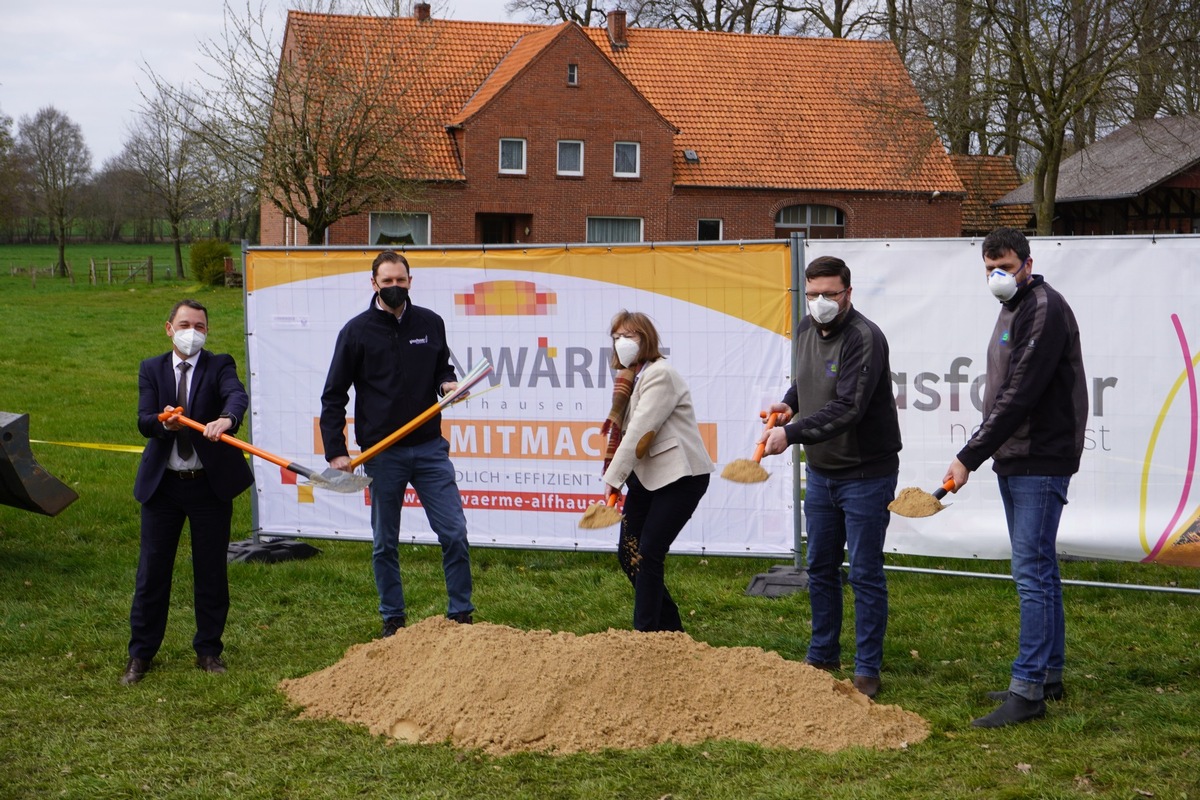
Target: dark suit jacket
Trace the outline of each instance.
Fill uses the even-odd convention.
[[[138,428],[148,439],[135,480],[134,496],[141,503],[147,502],[157,489],[165,471],[176,433],[165,429],[158,416],[165,406],[176,406],[177,381],[171,352],[142,361],[139,372]],[[236,372],[236,365],[232,356],[202,350],[191,379],[190,405],[184,415],[205,425],[225,413],[233,415],[236,424],[227,432],[233,436],[248,410],[248,396]],[[241,450],[223,442],[213,442],[193,430],[192,442],[205,470],[205,475],[214,493],[223,499],[231,499],[247,489],[253,482],[253,475]]]

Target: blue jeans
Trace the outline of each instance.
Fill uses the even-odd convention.
[[[376,585],[380,600],[379,611],[384,619],[405,616],[405,604],[398,557],[398,545],[402,504],[407,487],[411,483],[421,501],[432,529],[437,536],[443,552],[443,567],[448,597],[448,615],[474,611],[471,599],[472,583],[466,521],[452,463],[449,458],[449,444],[443,437],[410,447],[395,445],[385,450],[366,463],[365,470],[371,478],[371,516],[374,542],[372,560]]]
[[[1070,476],[997,476],[1007,521],[1012,552],[1011,567],[1019,598],[1020,624],[1018,655],[1012,665],[1011,691],[1030,700],[1042,700],[1044,683],[1062,681],[1065,647],[1065,623],[1056,544],[1057,532],[1063,508],[1066,502]]]
[[[877,478],[829,480],[809,470],[804,505],[807,534],[807,561],[809,576],[809,594],[812,616],[812,635],[806,659],[820,663],[840,663],[840,639],[843,611],[841,570],[844,549],[849,551],[849,580],[854,592],[856,630],[855,675],[878,678],[880,674],[888,613],[888,598],[883,555],[884,540],[890,516],[887,506],[894,498],[898,474]]]

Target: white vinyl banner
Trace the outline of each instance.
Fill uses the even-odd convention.
[[[586,247],[475,251],[405,250],[412,269],[411,301],[444,317],[455,366],[461,376],[484,358],[495,371],[463,401],[443,411],[442,419],[463,500],[472,544],[562,549],[615,549],[618,528],[582,529],[577,525],[588,504],[603,500],[601,469],[606,439],[599,433],[612,401],[609,324],[621,308],[646,312],[654,319],[669,359],[689,383],[703,436],[718,470],[733,459],[752,457],[762,426],[759,411],[781,396],[787,381],[790,251],[784,243],[758,245]],[[371,302],[370,265],[377,251],[252,250],[246,259],[247,322],[254,445],[318,472],[326,467],[317,424],[322,389],[338,330]],[[765,482],[750,484],[727,482],[714,473],[707,496],[673,548],[677,552],[728,554],[790,553],[793,547],[791,466],[786,458],[765,464],[771,477]],[[310,485],[267,461],[255,459],[259,529],[265,534],[370,539],[369,492],[341,494]],[[402,541],[437,543],[411,488],[402,519]],[[353,457],[353,398],[348,411]]]
[[[442,414],[474,545],[614,550],[617,529],[582,530],[576,525],[587,503],[601,499],[600,467],[604,445],[599,429],[611,402],[608,324],[621,308],[645,311],[655,320],[675,368],[689,381],[705,440],[717,465],[709,491],[671,551],[681,553],[790,555],[794,546],[791,456],[763,459],[768,481],[741,485],[718,477],[730,460],[751,457],[761,426],[758,413],[786,391],[790,349],[790,254],[786,243],[545,248],[488,250],[406,250],[413,269],[412,301],[443,316],[460,375],[486,357],[496,371],[465,400]],[[1200,356],[1200,290],[1192,274],[1200,252],[1200,237],[1034,238],[1034,270],[1065,295],[1080,322],[1091,412],[1081,471],[1072,480],[1058,540],[1063,555],[1200,565],[1200,487],[1194,486],[1199,416],[1196,371]],[[999,309],[986,287],[979,240],[808,241],[802,262],[824,254],[842,257],[853,271],[853,304],[887,334],[904,445],[899,485],[935,490],[950,461],[980,422],[986,348]],[[326,468],[317,428],[321,391],[337,331],[370,302],[369,264],[377,251],[251,249],[246,262],[248,355],[255,445],[317,471]],[[908,519],[893,515],[886,545],[892,553],[1005,559],[1009,554],[1004,514],[989,462],[934,517]],[[254,459],[259,527],[263,534],[370,539],[369,493],[344,495],[311,486],[264,460]],[[418,499],[410,494],[402,524],[402,541],[434,543]]]

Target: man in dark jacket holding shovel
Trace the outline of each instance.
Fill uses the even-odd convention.
[[[450,360],[444,321],[433,311],[410,304],[408,295],[411,279],[408,263],[401,254],[385,250],[372,263],[372,286],[376,292],[367,310],[350,320],[339,333],[322,397],[320,425],[326,458],[334,469],[350,469],[345,429],[350,386],[355,388],[354,426],[356,442],[364,451],[416,417],[458,385]],[[406,624],[406,611],[398,557],[398,546],[401,512],[408,484],[412,483],[442,548],[444,574],[449,599],[447,616],[458,623],[472,623],[472,582],[466,521],[447,442],[441,433],[441,414],[437,414],[364,465],[371,478],[371,515],[373,535],[373,567],[383,621],[381,636],[389,637]]]
[[[982,252],[989,289],[1002,305],[988,348],[983,423],[950,465],[942,481],[953,479],[957,492],[983,462],[992,457],[1006,516],[1012,551],[1012,573],[1018,589],[1020,616],[1018,650],[1007,691],[988,693],[992,699],[1004,701],[998,709],[972,722],[972,726],[990,728],[1026,722],[1045,715],[1045,700],[1062,698],[1065,626],[1056,545],[1058,527],[1071,476],[1078,472],[1089,411],[1078,324],[1067,301],[1032,271],[1029,240],[1018,230],[998,227],[983,240]]]

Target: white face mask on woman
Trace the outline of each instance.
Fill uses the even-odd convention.
[[[206,341],[206,335],[198,330],[189,328],[185,329],[175,330],[172,337],[175,348],[186,357],[189,357],[202,349]]]
[[[640,345],[636,340],[623,336],[619,336],[614,341],[614,349],[619,362],[626,368],[631,368],[636,361],[640,349]]]

